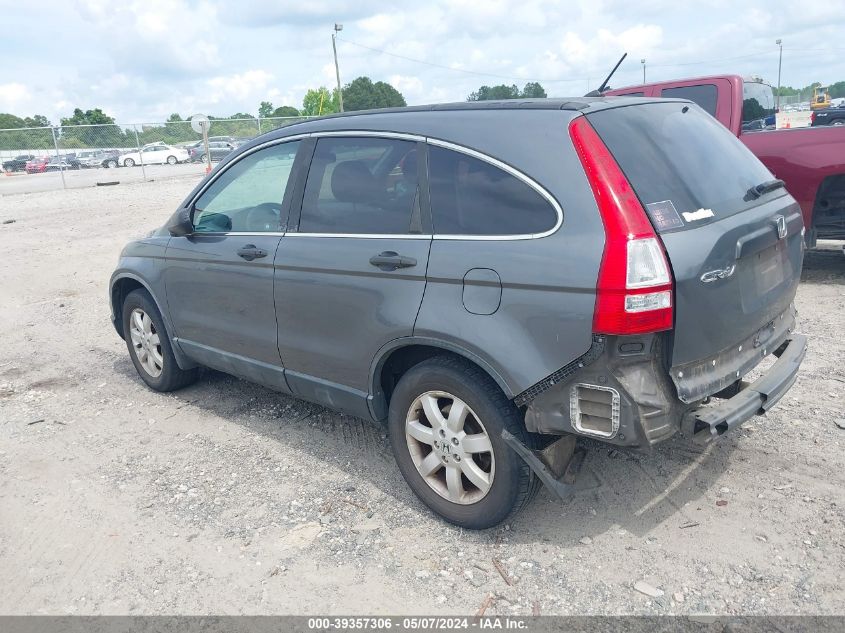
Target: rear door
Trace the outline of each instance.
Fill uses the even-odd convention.
[[[777,187],[772,174],[738,139],[695,105],[678,102],[644,104],[602,111],[587,116],[632,184],[663,241],[675,278],[675,321],[672,356],[673,378],[706,361],[709,372],[734,371],[737,363],[724,363],[724,356],[731,353],[746,354],[766,352],[766,342],[777,330],[784,314],[792,321],[790,308],[800,277],[803,251],[802,218],[796,201],[781,187]],[[766,183],[770,186],[756,191],[754,187]],[[749,350],[749,338],[757,351]]]
[[[425,287],[431,232],[421,214],[420,198],[424,174],[419,156],[421,143],[414,139],[392,137],[354,136],[327,136],[317,139],[303,194],[297,232],[287,234],[276,256],[275,296],[279,351],[285,363],[287,381],[295,394],[362,416],[369,416],[367,401],[370,366],[379,348],[393,339],[411,335]]]
[[[203,364],[286,390],[276,343],[276,323],[273,296],[273,259],[286,228],[290,198],[286,194],[300,141],[287,141],[246,154],[223,171],[194,202],[192,213],[194,232],[186,237],[173,237],[168,244],[164,274],[168,304],[176,336],[185,352]]]

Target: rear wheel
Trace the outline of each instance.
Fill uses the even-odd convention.
[[[176,157],[174,156],[168,156],[167,161],[168,164],[173,165],[177,164],[178,161]]]
[[[504,395],[492,379],[476,366],[458,358],[443,356],[427,360],[413,367],[401,378],[392,395],[389,412],[389,428],[391,443],[399,468],[412,490],[428,507],[451,523],[471,529],[483,529],[497,525],[526,505],[540,484],[524,461],[509,448],[500,435],[505,429],[530,446],[531,438],[525,429],[520,412]]]
[[[177,363],[160,313],[147,290],[138,289],[129,293],[124,301],[122,313],[123,333],[131,359],[141,379],[152,389],[163,392],[175,390],[187,386],[196,380],[197,369],[182,370]]]
[[[133,159],[129,158],[128,158],[124,160],[124,166],[127,167],[134,167],[135,163]]]
[[[108,168],[117,168],[118,164],[116,160],[112,159],[107,161],[106,160],[105,166]]]

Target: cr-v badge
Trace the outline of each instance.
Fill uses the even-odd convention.
[[[735,271],[736,265],[734,264],[729,267],[706,272],[699,277],[703,283],[709,283],[714,281],[729,278]]]

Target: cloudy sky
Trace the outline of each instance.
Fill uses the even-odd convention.
[[[673,0],[379,0],[270,0],[47,0],[40,2],[0,0],[3,31],[0,47],[0,111],[21,115],[44,114],[53,121],[77,108],[101,107],[121,123],[160,121],[174,111],[186,116],[199,112],[223,117],[238,111],[256,113],[260,101],[300,107],[306,88],[335,83],[331,43],[332,24],[339,21],[344,26],[338,46],[342,82],[364,74],[394,84],[411,104],[462,100],[481,84],[541,82],[551,96],[574,96],[596,87],[624,50],[630,55],[611,84],[615,87],[642,82],[641,57],[646,59],[648,81],[721,73],[754,74],[776,84],[778,56],[775,38],[784,40],[782,84],[799,86],[845,80],[845,1],[715,0],[684,3]]]

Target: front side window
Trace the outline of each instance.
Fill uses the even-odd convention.
[[[540,193],[524,181],[494,165],[463,153],[432,145],[429,150],[430,194],[433,225],[435,233],[442,235],[489,236],[504,235],[526,235],[543,233],[554,228],[558,220],[558,213]]]
[[[763,130],[768,124],[774,124],[775,110],[775,101],[772,87],[767,84],[749,81],[743,83],[742,131]]]
[[[278,232],[283,230],[287,219],[282,217],[282,205],[286,188],[300,141],[293,141],[269,147],[252,153],[235,163],[213,182],[195,203],[193,220],[195,232]]]
[[[690,100],[698,105],[712,116],[716,115],[718,92],[716,85],[712,84],[701,84],[703,85],[686,86],[671,88],[666,88],[662,90],[661,96],[669,98],[677,98]]]
[[[418,163],[416,143],[411,141],[363,137],[344,137],[340,138],[321,138],[317,142],[306,182],[299,227],[301,233],[342,234],[406,234],[411,232],[418,188]]]

